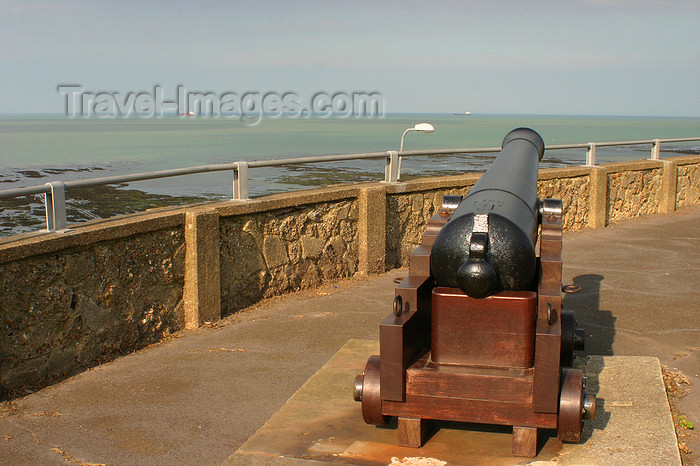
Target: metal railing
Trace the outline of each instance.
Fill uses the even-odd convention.
[[[220,171],[233,171],[233,200],[245,201],[249,199],[248,179],[248,169],[288,165],[368,159],[385,159],[385,173],[384,182],[395,183],[400,179],[400,165],[401,157],[484,153],[500,152],[501,147],[436,150],[394,151],[336,155],[316,156],[259,161],[243,161],[140,173],[71,181],[55,181],[40,185],[0,191],[0,199],[39,194],[44,194],[47,231],[59,231],[67,229],[66,206],[66,189],[72,189],[121,183]],[[596,165],[596,147],[606,147],[651,144],[651,160],[660,160],[660,145],[664,143],[700,141],[700,136],[691,138],[681,138],[570,144],[546,146],[546,150],[586,149],[586,166]]]

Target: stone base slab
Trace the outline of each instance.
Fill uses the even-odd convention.
[[[452,465],[483,464],[499,465],[526,464],[528,459],[511,457],[511,427],[474,424],[441,423],[439,429],[421,449],[415,449],[398,446],[395,422],[386,429],[365,424],[362,419],[361,406],[352,400],[352,387],[355,376],[361,373],[368,357],[379,352],[378,341],[350,340],[313,376],[296,392],[278,412],[226,461],[226,465],[258,465],[335,463],[358,464],[448,464]],[[582,442],[578,444],[562,444],[554,434],[541,431],[537,457],[531,460],[537,464],[681,464],[658,359],[652,357],[590,356],[581,364],[587,377],[587,392],[595,393],[598,400],[596,421],[586,421]]]

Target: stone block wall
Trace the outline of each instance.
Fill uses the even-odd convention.
[[[588,197],[580,195],[589,191],[589,176],[562,177],[545,178],[538,181],[538,195],[539,199],[553,198],[562,199],[563,215],[562,223],[564,231],[574,231],[583,228],[588,224],[589,212]]]
[[[441,208],[443,195],[458,195],[467,192],[474,182],[462,188],[455,188],[393,195],[387,196],[386,237],[387,241],[386,248],[386,265],[388,269],[396,268],[408,265],[409,254],[421,243],[423,232],[429,219]]]
[[[20,387],[29,386],[81,369],[154,342],[186,325],[198,326],[269,297],[361,273],[373,273],[407,265],[408,254],[419,244],[428,219],[438,211],[446,194],[466,194],[481,175],[471,174],[449,177],[413,180],[406,182],[353,184],[276,195],[244,202],[233,201],[177,208],[165,208],[113,219],[72,226],[69,232],[26,235],[0,240],[0,399]],[[604,226],[611,221],[658,212],[672,212],[678,207],[700,203],[700,156],[539,171],[538,196],[563,199],[565,230]]]
[[[634,171],[608,172],[608,196],[607,218],[610,223],[621,219],[642,216],[658,212],[661,201],[662,168],[657,168]]]
[[[182,290],[184,271],[184,243],[181,229],[169,229],[63,251],[35,256],[0,264],[0,308],[2,312],[2,337],[0,341],[0,394],[8,392],[130,352],[160,340],[165,336],[180,329],[182,324]]]
[[[677,184],[676,205],[679,207],[683,207],[700,203],[700,164],[683,164],[679,163],[677,167]]]
[[[265,212],[222,218],[220,222],[220,271],[222,314],[226,315],[257,302],[261,299],[284,293],[317,286],[325,281],[354,275],[357,270],[358,255],[357,246],[357,232],[358,210],[357,202],[343,200],[339,202],[299,206]]]

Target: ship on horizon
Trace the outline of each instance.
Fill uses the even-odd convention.
[[[453,113],[453,115],[460,116],[470,116],[471,114],[471,112],[470,111],[466,111],[463,113]]]

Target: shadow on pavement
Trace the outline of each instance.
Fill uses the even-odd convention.
[[[602,283],[605,277],[598,274],[586,274],[573,277],[574,284],[582,290],[578,293],[572,294],[565,294],[563,308],[574,311],[578,326],[586,331],[585,351],[579,354],[579,364],[583,365],[583,357],[593,354],[609,356],[613,354],[613,345],[615,337],[615,323],[616,319],[610,311],[600,309],[600,292]],[[585,393],[596,395],[596,416],[595,421],[585,421],[581,437],[581,444],[586,443],[591,437],[594,430],[603,430],[610,420],[610,412],[605,410],[605,399],[598,397],[599,387],[598,378],[602,367],[590,367],[588,364],[583,373],[587,380]]]
[[[586,333],[585,350],[584,355],[603,355],[608,356],[613,354],[613,345],[615,337],[615,323],[616,319],[611,311],[600,309],[600,291],[602,282],[605,277],[597,274],[585,274],[574,277],[574,284],[582,290],[578,293],[564,295],[563,307],[574,312],[579,327],[584,329]]]

